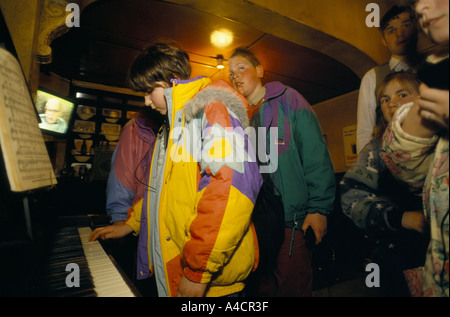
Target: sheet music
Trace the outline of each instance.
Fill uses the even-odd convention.
[[[38,122],[35,111],[20,64],[16,58],[10,53],[0,47],[0,141],[9,181],[12,191],[19,192],[56,184],[56,179]]]

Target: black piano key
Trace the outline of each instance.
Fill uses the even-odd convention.
[[[49,245],[48,252],[42,272],[41,277],[41,282],[43,295],[53,297],[69,297],[74,296],[78,297],[85,296],[96,296],[92,279],[78,232],[77,227],[64,227],[55,232]],[[77,264],[79,269],[79,287],[68,287],[66,283],[66,278],[73,272],[70,270],[66,271],[67,265],[73,263]]]
[[[102,254],[95,252],[84,253],[84,248],[81,236],[86,239],[87,228],[80,228],[81,232],[77,227],[63,227],[54,232],[48,244],[48,249],[45,260],[45,266],[43,266],[40,274],[41,280],[40,296],[61,297],[85,297],[105,296],[105,294],[114,294],[118,289],[121,294],[123,286],[125,291],[125,296],[130,294],[135,296],[139,293],[130,282],[127,282],[126,278],[114,262],[112,258],[110,259],[104,254],[107,260],[112,262],[119,273],[124,279],[122,284],[118,281],[117,288],[106,283],[104,277],[108,282],[108,277],[101,274],[96,278],[100,277],[98,286],[94,285],[92,276],[86,256],[95,256],[95,261],[96,269],[92,272],[98,272],[98,262],[103,263],[104,259]],[[77,264],[79,269],[79,287],[69,287],[66,283],[66,279],[72,271],[66,271],[67,265],[72,263]],[[105,261],[100,267],[104,265],[108,266]],[[118,278],[115,273],[113,278]]]

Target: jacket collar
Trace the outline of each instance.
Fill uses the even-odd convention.
[[[248,105],[246,99],[229,85],[229,84],[224,81],[220,80],[212,83],[203,89],[185,104],[184,111],[185,117],[187,122],[191,121],[194,117],[197,117],[200,113],[204,112],[206,106],[215,102],[219,102],[222,103],[237,116],[244,129],[249,126],[249,120],[247,114],[247,109]]]
[[[287,86],[277,81],[273,81],[275,82],[270,82],[265,85],[266,89],[266,93],[264,97],[264,99],[269,100],[267,99],[272,99],[279,96],[283,94],[287,88]]]
[[[181,80],[175,79],[171,80],[173,86],[172,94],[171,92],[172,98],[172,114],[177,111],[182,110],[184,107],[186,102],[191,99],[202,89],[211,83],[211,79],[203,76],[200,76],[195,78],[187,80]],[[167,108],[170,109],[170,107]]]
[[[138,115],[134,120],[137,127],[137,134],[139,138],[141,138],[144,142],[151,143],[155,136],[155,134],[152,128],[156,128],[156,126],[154,122],[153,122],[148,118],[144,115]]]
[[[210,83],[211,83],[211,79],[201,76],[195,78],[186,80],[171,79],[172,87],[165,89],[164,92],[166,98],[167,106],[167,118],[169,126],[172,126],[177,112],[184,109],[186,102],[194,97],[199,91]]]

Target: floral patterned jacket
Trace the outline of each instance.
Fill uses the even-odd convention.
[[[423,199],[424,211],[430,226],[431,237],[426,256],[426,261],[423,270],[423,296],[449,296],[449,215],[449,136],[447,131],[440,136],[436,135],[431,138],[420,138],[409,135],[402,130],[401,124],[411,108],[412,102],[400,108],[384,134],[381,146],[381,153],[383,160],[394,176],[416,188],[423,187]]]
[[[404,212],[408,211],[421,210],[422,206],[422,199],[421,194],[416,191],[411,191],[408,185],[394,178],[381,158],[380,153],[380,139],[374,139],[369,142],[359,154],[356,162],[346,173],[340,183],[341,199],[341,204],[343,212],[353,221],[355,225],[366,233],[370,237],[374,239],[392,238],[392,234],[397,234],[402,232],[401,220]]]

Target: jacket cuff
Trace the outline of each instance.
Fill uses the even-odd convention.
[[[140,222],[141,214],[143,199],[141,199],[133,205],[128,211],[128,218],[125,223],[129,225],[133,230],[136,236],[137,235],[138,235],[140,231]]]
[[[395,207],[388,211],[387,210],[386,219],[389,228],[396,230],[401,229],[402,227],[401,223],[403,214],[404,214],[404,211],[400,209]]]
[[[330,211],[322,209],[316,208],[309,208],[308,210],[308,214],[314,214],[318,213],[325,216],[329,216],[330,215]]]
[[[196,271],[192,270],[188,267],[185,267],[184,272],[184,276],[188,279],[193,282],[198,283],[206,284],[210,282],[213,275],[205,271]]]
[[[133,230],[134,231],[134,235],[138,235],[140,231],[140,223],[137,221],[132,217],[125,222],[125,223],[130,226]]]
[[[408,147],[411,151],[418,147],[420,151],[423,146],[427,146],[437,143],[439,136],[435,135],[429,138],[423,138],[416,136],[411,135],[405,132],[402,127],[403,122],[410,110],[414,103],[409,103],[402,106],[397,112],[393,120],[393,129],[395,134],[398,139],[404,143],[402,147]]]

